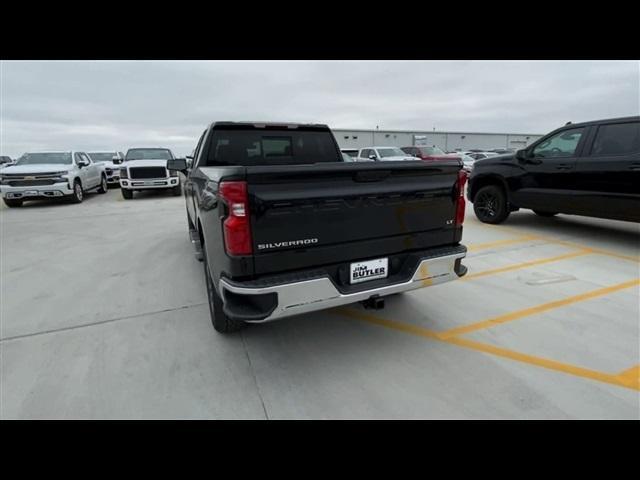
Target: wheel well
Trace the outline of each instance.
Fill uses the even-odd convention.
[[[475,197],[475,196],[480,189],[486,186],[493,185],[497,186],[502,189],[507,197],[508,199],[508,192],[504,180],[498,177],[494,176],[488,176],[486,177],[482,177],[478,179],[473,182],[471,190],[469,192],[469,198],[472,203]]]

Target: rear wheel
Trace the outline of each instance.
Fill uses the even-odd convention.
[[[107,193],[108,189],[108,185],[107,180],[105,176],[102,176],[101,181],[101,183],[97,190],[98,193],[103,194]]]
[[[129,189],[123,188],[121,188],[121,192],[124,199],[132,199],[133,197],[133,191]]]
[[[535,210],[533,210],[536,215],[543,217],[552,217],[558,214],[558,212],[550,212]]]
[[[4,198],[3,200],[6,206],[10,208],[21,207],[23,203],[23,200],[19,199],[12,199]]]
[[[223,309],[223,304],[222,300],[216,291],[214,286],[212,277],[205,254],[203,252],[204,258],[204,267],[210,313],[212,323],[215,330],[220,333],[229,333],[237,331],[246,326],[246,323],[241,321],[230,318],[225,315]]]
[[[488,185],[480,189],[475,196],[473,203],[474,212],[479,220],[484,223],[497,224],[504,222],[508,218],[510,211],[504,190],[500,187],[496,185]]]

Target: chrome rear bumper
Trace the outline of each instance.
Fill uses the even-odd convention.
[[[340,292],[328,276],[295,282],[264,287],[247,287],[238,282],[231,282],[224,278],[219,281],[219,291],[225,305],[225,314],[252,323],[260,323],[286,317],[366,300],[374,296],[384,296],[440,284],[457,279],[466,273],[466,268],[456,261],[466,256],[466,250],[452,254],[422,259],[409,281],[346,294]],[[244,295],[260,295],[274,299],[272,310],[263,318],[251,318],[251,315],[240,315],[227,304],[231,298],[233,304],[240,305]],[[456,263],[460,264],[456,272]]]

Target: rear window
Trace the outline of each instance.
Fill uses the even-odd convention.
[[[603,125],[599,127],[592,149],[592,155],[616,155],[634,153],[640,151],[640,122],[628,123]]]
[[[228,130],[220,129],[213,132],[207,158],[207,165],[212,166],[239,165],[245,166],[268,165],[308,164],[328,162],[343,162],[342,158],[330,132],[316,131],[270,130]]]

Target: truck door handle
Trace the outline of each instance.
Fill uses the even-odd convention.
[[[557,171],[558,170],[568,170],[572,169],[572,166],[567,164],[560,164],[556,166]]]

